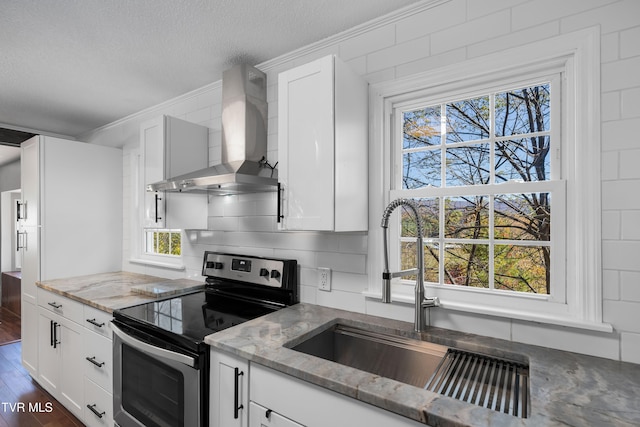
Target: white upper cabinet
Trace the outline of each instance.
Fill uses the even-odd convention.
[[[364,231],[368,229],[368,149],[368,86],[366,81],[338,58],[331,55],[281,73],[278,80],[278,158],[279,180],[282,186],[282,216],[279,229],[286,230],[353,231]]]
[[[144,198],[143,228],[190,229],[207,229],[207,194],[186,193],[182,194],[160,192],[146,192],[146,186],[150,184],[208,167],[208,128],[166,115],[142,124],[140,131],[140,144],[143,161],[141,170]]]

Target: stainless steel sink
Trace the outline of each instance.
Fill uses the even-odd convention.
[[[359,328],[338,324],[306,340],[291,349],[335,362],[384,377],[389,378],[408,384],[423,388],[427,383],[448,350],[445,346],[398,336],[364,330]]]

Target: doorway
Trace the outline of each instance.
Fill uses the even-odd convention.
[[[21,324],[21,266],[22,260],[21,251],[17,250],[18,226],[17,209],[13,209],[22,196],[20,190],[12,190],[0,193],[0,296],[0,345],[12,343],[20,340]]]

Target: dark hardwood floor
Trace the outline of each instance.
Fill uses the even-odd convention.
[[[0,345],[11,343],[20,340],[21,328],[20,317],[0,305]]]
[[[31,427],[84,426],[80,421],[35,382],[21,365],[21,344],[19,341],[14,343],[0,346],[0,427],[10,427],[19,426]]]

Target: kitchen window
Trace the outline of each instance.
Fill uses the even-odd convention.
[[[606,331],[611,327],[602,323],[601,307],[600,206],[599,32],[594,28],[455,64],[405,79],[371,85],[372,130],[371,181],[370,201],[372,214],[381,213],[389,201],[402,197],[416,200],[425,226],[424,247],[426,296],[439,296],[443,306],[439,308]],[[390,269],[396,271],[415,267],[416,226],[406,212],[400,209],[390,218]],[[396,279],[392,286],[392,300],[412,303],[415,277]],[[369,260],[382,260],[382,229],[370,229]],[[366,295],[378,297],[381,291],[381,281],[374,281]],[[381,277],[381,262],[370,263],[370,277]],[[379,224],[379,219],[372,217],[372,224]]]
[[[181,256],[181,230],[145,230],[145,243],[146,253],[151,254],[173,256]]]
[[[564,302],[562,261],[564,257],[562,228],[554,225],[562,223],[563,209],[556,206],[554,201],[564,198],[564,183],[559,180],[560,146],[559,117],[560,75],[556,74],[522,87],[496,90],[465,98],[434,103],[428,98],[394,107],[395,130],[392,141],[396,157],[391,198],[412,198],[417,203],[426,229],[424,254],[425,264],[425,281],[437,285],[463,286],[491,291],[548,295]],[[408,213],[402,211],[395,253],[399,254],[401,270],[415,267],[416,230],[414,221]]]

